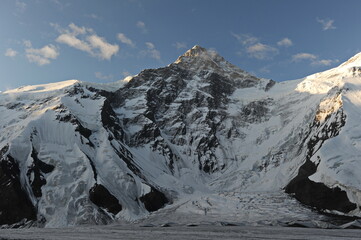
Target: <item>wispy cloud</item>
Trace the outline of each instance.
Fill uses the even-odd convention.
[[[65,4],[65,1],[55,0],[50,0],[50,2],[52,2],[59,10],[63,10],[68,7],[71,6],[71,2],[66,2]]]
[[[23,45],[27,48],[31,48],[32,46],[31,41],[27,40],[23,40]]]
[[[134,47],[135,47],[135,43],[123,33],[118,33],[117,37],[119,41],[129,46]]]
[[[313,54],[307,53],[299,53],[297,54],[296,54],[292,56],[292,60],[295,62],[303,60],[312,60],[312,61],[318,58],[317,57],[317,56]]]
[[[75,36],[79,35],[83,35],[87,33],[87,32],[91,33],[95,32],[90,28],[87,28],[83,26],[83,27],[76,26],[74,23],[70,23],[68,27],[70,28],[71,32],[71,34]],[[65,32],[67,32],[66,29]]]
[[[259,42],[259,39],[251,35],[247,34],[239,34],[231,33],[231,35],[237,39],[242,45],[250,45],[255,44]]]
[[[106,59],[106,60],[110,60],[112,56],[116,54],[119,50],[119,46],[115,44],[113,45],[109,43],[102,37],[97,36],[97,35],[94,34],[87,37],[87,40],[90,44],[92,48],[93,54],[95,56],[103,60]]]
[[[318,65],[329,66],[335,63],[337,63],[340,61],[337,59],[333,59],[335,60],[329,59],[320,59],[322,60],[317,60],[312,62],[311,64],[314,65]]]
[[[319,57],[313,54],[309,53],[299,53],[292,56],[292,61],[294,62],[305,61],[309,61],[311,65],[319,65],[328,66],[338,62],[340,61],[337,59],[331,60],[333,59],[319,59]]]
[[[278,54],[278,50],[275,48],[261,43],[257,43],[255,44],[250,46],[246,48],[246,52],[252,57],[260,60],[269,59],[270,59],[276,55]]]
[[[129,72],[129,71],[125,70],[121,73],[123,77],[128,77],[133,75]]]
[[[93,55],[92,49],[89,43],[86,42],[79,39],[75,36],[68,34],[62,34],[55,40],[60,43],[66,44],[71,47],[75,48],[79,50],[87,52]]]
[[[114,56],[119,50],[119,46],[116,44],[111,44],[107,42],[105,38],[98,36],[92,29],[84,27],[80,27],[72,23],[68,25],[68,28],[64,29],[60,28],[57,24],[51,24],[55,29],[59,31],[60,35],[57,37],[56,41],[60,43],[65,44],[69,46],[88,53],[92,56],[102,60],[110,60],[112,56]]]
[[[56,59],[59,55],[59,52],[55,46],[51,44],[50,44],[38,49],[34,48],[29,48],[25,49],[26,55],[27,58],[29,62],[35,63],[39,65],[40,66],[48,64],[50,64],[51,60],[52,60]]]
[[[147,48],[147,49],[148,50],[144,51],[145,55],[149,55],[148,56],[157,60],[160,60],[161,59],[161,55],[159,51],[156,49],[155,45],[151,42],[146,42],[145,44]]]
[[[335,20],[329,19],[321,19],[317,18],[316,20],[322,25],[322,29],[325,31],[328,30],[335,29],[337,28],[333,25],[334,21]]]
[[[261,68],[260,67],[259,72],[264,73],[270,73],[271,71],[269,67],[270,66],[265,66]]]
[[[8,57],[14,58],[14,57],[19,53],[11,48],[8,48],[5,53],[4,55]]]
[[[239,43],[244,47],[243,51],[239,51],[238,50],[237,55],[242,55],[242,52],[247,52],[249,57],[261,60],[271,59],[280,52],[279,51],[278,49],[269,45],[261,43],[259,39],[258,38],[248,34],[239,34],[231,33],[231,35],[237,39]]]
[[[289,47],[293,45],[293,41],[292,43],[291,39],[287,38],[283,38],[283,39],[277,42],[277,45],[281,47]]]
[[[142,21],[138,21],[136,24],[137,28],[139,28],[143,33],[147,33],[147,29],[145,23]]]
[[[16,3],[15,1],[17,11],[22,13],[26,10],[27,4],[24,2],[17,0],[16,1]]]
[[[93,14],[86,14],[85,16],[92,19],[97,20],[101,20],[101,17],[96,14],[92,13]]]
[[[177,42],[172,45],[175,46],[178,50],[181,49],[187,49],[187,47],[186,43],[182,42]]]
[[[95,76],[97,79],[104,80],[111,80],[113,79],[113,75],[109,74],[111,75],[104,75],[100,72],[95,72]]]
[[[155,45],[154,44],[150,42],[146,42],[145,45],[146,45],[148,49],[155,49]]]

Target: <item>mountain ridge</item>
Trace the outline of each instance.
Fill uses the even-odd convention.
[[[40,226],[51,227],[71,226],[86,223],[107,223],[120,220],[135,221],[145,218],[152,212],[175,208],[185,212],[182,206],[195,214],[200,210],[210,214],[223,210],[219,202],[230,201],[237,207],[236,200],[230,198],[235,194],[253,194],[259,192],[277,192],[284,188],[302,202],[323,211],[355,216],[361,215],[358,209],[360,203],[357,174],[358,134],[352,131],[361,113],[357,108],[360,89],[357,84],[361,79],[357,69],[357,59],[333,69],[298,80],[282,82],[258,78],[236,67],[214,52],[196,45],[169,65],[158,69],[147,69],[132,77],[129,82],[120,82],[109,85],[94,84],[73,80],[46,85],[28,86],[1,93],[0,104],[2,137],[0,143],[3,182],[10,181],[9,188],[4,188],[3,193],[13,192],[14,201],[22,201],[27,214],[16,216],[12,203],[6,200],[0,201],[0,206],[8,206],[10,216],[15,217],[11,221],[0,215],[0,223],[12,224],[24,218],[30,219]],[[338,154],[339,146],[349,150],[343,156]]]

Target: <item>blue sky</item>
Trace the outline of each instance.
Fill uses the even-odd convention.
[[[295,79],[336,66],[361,51],[361,29],[358,25],[361,21],[361,1],[307,0],[300,1],[278,0],[122,0],[113,1],[109,0],[0,0],[0,91],[25,85],[39,84],[74,79],[91,82],[105,83],[119,80],[128,75],[134,75],[147,68],[158,68],[175,61],[177,57],[196,44],[215,50],[226,59],[239,67],[260,77],[270,78],[279,81]]]

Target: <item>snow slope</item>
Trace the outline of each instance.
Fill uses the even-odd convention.
[[[301,79],[277,83],[271,80],[257,78],[229,63],[215,52],[195,46],[168,66],[158,69],[147,69],[125,81],[104,85],[91,84],[74,80],[51,84],[24,87],[0,93],[0,178],[0,196],[11,196],[0,200],[0,208],[8,210],[0,216],[0,224],[11,224],[26,218],[37,226],[59,227],[91,223],[97,224],[123,220],[136,221],[159,214],[214,214],[215,218],[227,219],[234,212],[247,213],[247,222],[266,220],[270,218],[303,218],[302,211],[292,213],[292,209],[304,209],[306,215],[312,215],[306,208],[294,205],[287,206],[287,195],[283,191],[293,194],[297,200],[323,211],[360,216],[359,207],[361,203],[359,167],[360,142],[359,123],[361,112],[361,56],[357,55],[339,67]],[[263,216],[250,205],[255,197],[267,205],[259,211],[269,211]],[[20,215],[14,210],[16,201],[24,208]],[[246,217],[235,213],[234,218]]]

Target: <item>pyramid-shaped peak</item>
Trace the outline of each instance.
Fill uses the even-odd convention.
[[[198,56],[199,54],[203,54],[207,53],[207,49],[202,47],[198,45],[196,45],[190,49],[184,54],[182,55],[185,56]]]
[[[227,61],[214,50],[212,49],[207,49],[198,45],[196,45],[190,49],[180,56],[178,58],[173,64],[185,69],[194,71],[199,72],[204,70],[209,71],[221,73],[229,72],[227,74],[234,72],[238,72],[243,74],[247,74],[243,70],[232,64]]]
[[[178,63],[191,61],[195,59],[197,60],[201,59],[204,61],[210,60],[213,61],[224,61],[223,57],[219,56],[214,50],[208,50],[198,45],[196,45],[187,51],[176,60],[175,63]]]

